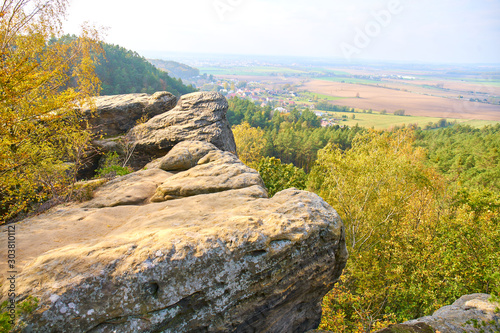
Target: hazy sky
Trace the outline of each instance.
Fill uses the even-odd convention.
[[[66,32],[77,33],[81,23],[85,21],[109,28],[105,40],[133,50],[147,57],[156,56],[162,52],[179,52],[231,54],[285,55],[361,59],[431,62],[500,63],[500,0],[266,0],[71,0]]]

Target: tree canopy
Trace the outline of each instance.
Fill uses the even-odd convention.
[[[323,197],[340,215],[346,228],[347,243],[350,257],[340,281],[323,300],[323,316],[320,328],[337,332],[370,332],[394,323],[429,315],[442,306],[450,304],[463,295],[479,292],[496,295],[500,294],[500,233],[499,157],[500,125],[476,129],[469,126],[458,125],[432,130],[421,130],[414,127],[384,131],[337,127],[319,128],[307,122],[309,112],[294,110],[288,114],[275,113],[269,119],[264,109],[248,101],[230,99],[231,121],[247,121],[242,125],[235,126],[235,137],[247,143],[238,145],[240,157],[251,160],[249,164],[260,172],[270,195],[290,187],[303,188],[306,180],[308,189]]]
[[[181,79],[177,79],[170,77],[168,73],[160,70],[137,53],[119,46],[103,43],[102,45],[104,52],[100,58],[99,64],[96,69],[96,73],[102,83],[102,95],[112,95],[132,93],[147,93],[152,94],[158,91],[167,91],[178,96],[196,91],[196,88],[190,85],[188,86],[184,85]]]
[[[61,20],[65,14],[68,1],[62,0],[39,1],[33,0],[4,0],[0,8],[0,212],[0,218],[4,220],[26,209],[33,203],[47,198],[60,195],[68,182],[75,174],[84,149],[90,139],[90,133],[81,122],[77,109],[84,101],[90,103],[90,97],[98,94],[100,88],[98,79],[94,72],[98,56],[101,52],[97,31],[88,27],[84,27],[80,36],[68,43],[56,40],[61,34]]]
[[[471,190],[450,186],[446,179],[427,163],[426,150],[415,146],[415,130],[405,129],[394,132],[369,132],[357,135],[352,143],[352,148],[345,150],[330,144],[318,153],[318,159],[309,177],[309,188],[320,195],[337,210],[346,227],[346,239],[350,257],[342,279],[324,300],[324,313],[322,328],[351,332],[367,332],[394,322],[400,322],[430,314],[440,307],[451,303],[462,295],[479,292],[496,294],[500,292],[500,255],[499,233],[500,229],[500,195],[485,188]]]

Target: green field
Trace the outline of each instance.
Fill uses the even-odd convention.
[[[500,86],[500,80],[496,79],[493,79],[489,80],[484,78],[478,77],[477,78],[471,77],[462,77],[464,78],[456,77],[450,77],[446,76],[442,77],[438,76],[416,75],[417,80],[436,81],[436,83],[444,80],[448,81],[459,82],[466,84],[476,84],[494,86]]]
[[[495,87],[500,87],[500,80],[481,80],[477,79],[479,80],[468,80],[464,82],[471,83],[484,85],[497,86]]]
[[[319,80],[335,82],[351,83],[356,84],[361,84],[378,85],[383,84],[383,82],[379,80],[373,80],[363,79],[344,77],[322,77],[317,79],[319,79]]]
[[[333,69],[329,69],[321,67],[313,67],[308,69],[310,70],[308,71],[313,71],[318,73],[322,73],[326,75],[330,75],[343,76],[347,77],[351,75],[350,73],[344,71],[340,71]]]
[[[350,97],[338,97],[327,95],[317,93],[305,92],[301,92],[301,96],[306,98],[307,99],[312,99],[315,97],[317,97],[319,99],[331,101],[339,100],[348,98]],[[298,101],[301,102],[303,101]]]
[[[337,115],[340,119],[344,114],[348,117],[347,121],[343,121],[339,122],[340,125],[355,126],[378,129],[389,129],[398,126],[416,124],[423,128],[430,122],[434,123],[438,122],[441,118],[414,116],[397,116],[390,114],[383,115],[378,113],[361,113],[339,112],[331,111],[333,112],[325,112],[331,115]],[[479,120],[457,119],[446,119],[450,122],[456,121],[462,124],[467,124],[479,128],[489,125],[494,125],[500,122],[495,121]],[[354,115],[356,119],[350,119]],[[324,112],[326,111],[316,110],[320,112]]]
[[[478,120],[473,120],[461,119],[457,121],[462,124],[466,124],[472,126],[472,127],[481,128],[488,125],[495,125],[499,123],[500,123],[499,121]]]

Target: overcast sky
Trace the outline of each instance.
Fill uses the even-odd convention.
[[[80,25],[85,21],[108,28],[105,41],[131,49],[147,57],[157,56],[163,52],[276,55],[303,56],[414,62],[463,63],[500,63],[500,0],[279,0],[71,0],[66,32],[77,33]]]

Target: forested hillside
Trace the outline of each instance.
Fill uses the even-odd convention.
[[[259,171],[271,194],[290,187],[314,191],[338,211],[346,227],[346,237],[350,257],[341,281],[324,299],[321,328],[338,332],[366,332],[395,323],[427,315],[466,294],[485,293],[500,294],[500,212],[499,163],[500,125],[485,127],[481,129],[457,125],[448,128],[433,130],[406,128],[390,131],[378,131],[359,128],[320,127],[313,112],[307,111],[300,113],[295,110],[288,114],[282,115],[244,100],[231,99],[228,117],[232,124],[240,158],[246,163]]]
[[[173,61],[169,61],[157,59],[148,59],[149,63],[150,62],[159,69],[167,72],[171,77],[183,79],[189,79],[200,75],[200,71],[197,69],[184,64]]]
[[[181,95],[196,91],[193,86],[187,86],[183,84],[181,79],[176,79],[169,76],[168,73],[161,71],[137,53],[126,49],[117,45],[113,45],[102,43],[104,54],[100,59],[100,64],[96,67],[96,72],[101,82],[102,88],[101,95],[111,95],[131,93],[147,93],[151,94],[157,91],[168,91],[176,95]]]
[[[38,205],[51,199],[68,200],[73,196],[72,184],[76,181],[82,158],[92,139],[92,133],[82,128],[81,117],[74,108],[96,94],[107,95],[134,93],[152,93],[165,90],[180,96],[197,90],[193,86],[185,86],[180,79],[173,79],[166,73],[159,70],[138,54],[119,46],[103,43],[92,29],[84,31],[84,36],[65,35],[58,38],[53,37],[57,25],[38,27],[15,21],[23,15],[19,6],[12,14],[12,27],[4,26],[0,32],[17,43],[2,45],[0,51],[8,56],[1,57],[0,115],[5,124],[1,130],[0,153],[0,222],[33,210]],[[27,29],[22,39],[14,39],[17,30]],[[54,13],[43,13],[50,18]]]

